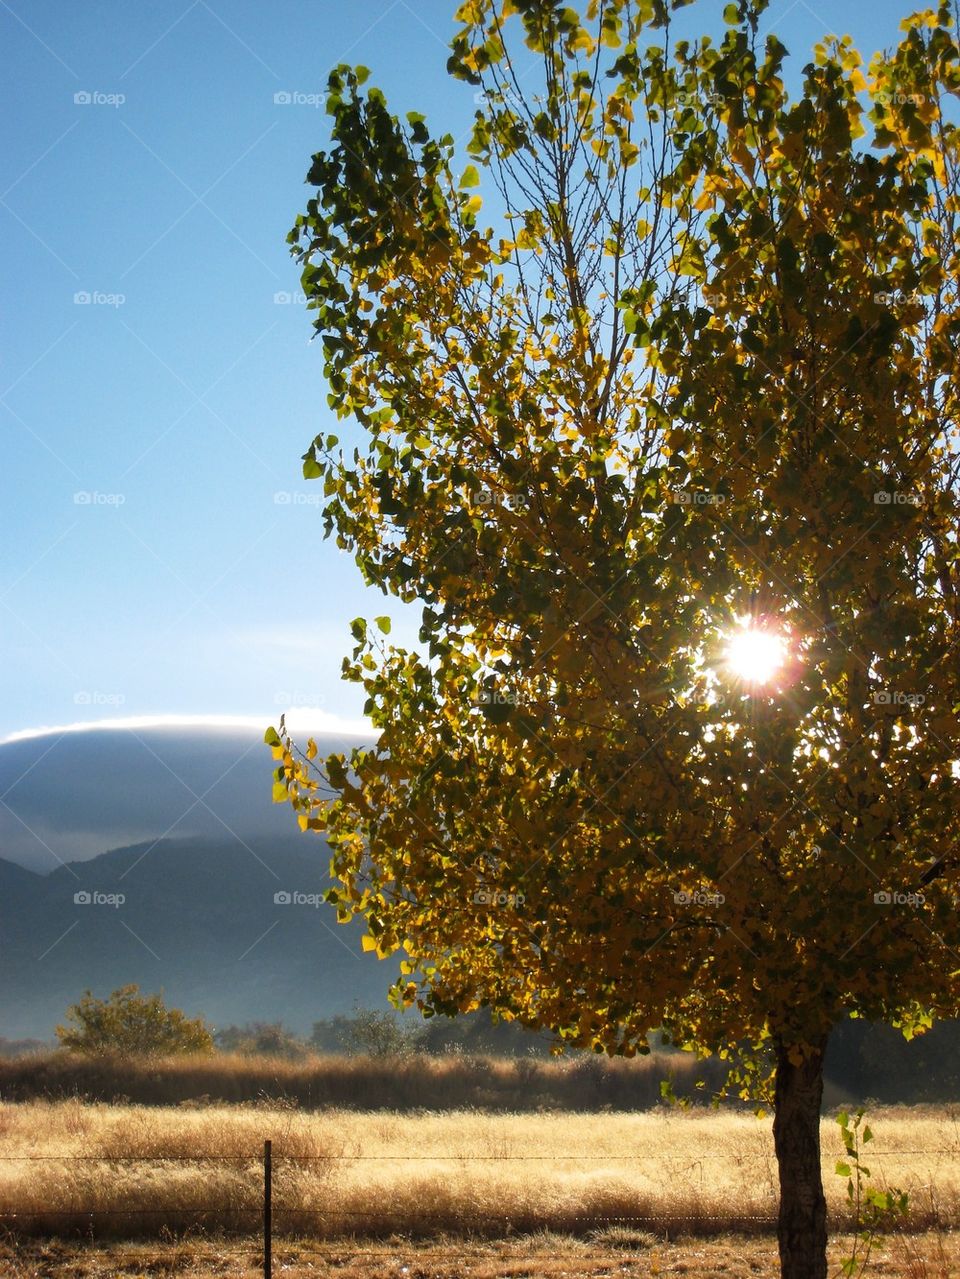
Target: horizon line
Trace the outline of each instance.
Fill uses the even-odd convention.
[[[187,714],[172,713],[134,716],[126,716],[56,725],[45,725],[17,730],[0,737],[1,745],[47,736],[109,730],[165,728],[224,728],[255,729],[262,732],[279,722],[280,713],[271,715]],[[297,731],[365,736],[377,735],[378,730],[365,718],[354,719],[307,707],[291,707],[284,713],[287,726]]]

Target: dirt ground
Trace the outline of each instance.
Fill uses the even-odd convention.
[[[504,1241],[446,1240],[415,1244],[398,1237],[381,1243],[277,1241],[272,1255],[275,1279],[460,1279],[605,1279],[675,1275],[690,1279],[777,1279],[777,1243],[767,1236],[667,1241],[625,1230],[591,1242],[549,1234]],[[34,1240],[18,1243],[9,1238],[0,1244],[0,1275],[8,1279],[154,1279],[165,1276],[189,1279],[224,1275],[235,1279],[258,1279],[263,1273],[262,1251],[251,1241],[199,1239],[158,1242],[92,1244]],[[892,1236],[878,1242],[865,1273],[891,1279],[955,1279],[960,1276],[960,1233]],[[850,1239],[831,1240],[831,1275],[850,1252]]]

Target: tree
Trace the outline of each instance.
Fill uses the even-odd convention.
[[[214,1038],[216,1047],[222,1051],[234,1053],[288,1057],[293,1059],[305,1056],[308,1048],[304,1041],[299,1038],[280,1021],[269,1023],[256,1021],[242,1025],[231,1025],[216,1031]]]
[[[62,1047],[77,1053],[134,1055],[155,1054],[209,1053],[214,1046],[212,1034],[202,1019],[188,1019],[181,1010],[166,1008],[161,994],[140,996],[138,984],[130,984],[114,990],[108,999],[95,998],[88,989],[79,1001],[67,1010],[67,1026],[57,1026],[56,1033]]]
[[[320,761],[312,740],[301,753],[281,724],[266,734],[278,762],[274,795],[329,840],[339,918],[364,917],[371,951],[406,953],[394,1000],[430,1015],[484,1008],[610,1055],[645,1051],[647,1030],[662,1025],[678,1045],[729,1057],[743,1045],[742,1090],[772,1096],[781,1192],[778,1241],[785,1279],[823,1279],[827,1226],[818,1146],[823,1054],[831,1028],[848,1014],[892,1022],[908,1037],[958,1010],[960,977],[956,915],[960,674],[957,651],[958,135],[947,108],[960,83],[953,4],[905,20],[899,45],[863,66],[848,37],[818,45],[795,100],[784,85],[785,46],[758,31],[767,0],[727,4],[723,39],[673,40],[672,0],[590,0],[583,14],[554,0],[467,0],[447,68],[478,91],[470,161],[461,173],[451,136],[432,137],[419,113],[397,120],[363,68],[337,67],[328,80],[332,141],[307,174],[316,191],[290,235],[323,349],[330,407],[360,428],[347,446],[319,435],[304,455],[304,476],[324,481],[326,532],[353,553],[367,583],[422,607],[421,652],[388,645],[389,619],[356,620],[344,677],[363,685],[378,744]],[[481,226],[482,188],[498,229]]]
[[[356,1005],[352,1016],[343,1027],[339,1036],[341,1046],[349,1053],[379,1057],[389,1057],[404,1056],[416,1051],[423,1027],[402,1023],[394,1012],[388,1010],[365,1008]]]

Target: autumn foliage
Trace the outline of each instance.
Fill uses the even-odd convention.
[[[772,1049],[779,1111],[807,1135],[798,1147],[778,1129],[781,1171],[800,1160],[812,1179],[823,1044],[845,1013],[892,1021],[909,1035],[959,1010],[957,761],[960,757],[957,526],[958,49],[952,4],[906,19],[898,46],[865,64],[847,37],[824,40],[789,94],[783,43],[760,30],[767,0],[727,4],[720,38],[676,39],[668,0],[591,0],[583,12],[544,0],[472,0],[462,5],[448,70],[481,92],[466,166],[418,114],[397,120],[362,68],[338,67],[328,82],[332,145],[314,157],[308,180],[316,190],[290,236],[322,343],[330,407],[362,428],[355,450],[320,435],[304,456],[304,475],[323,480],[327,531],[354,554],[367,582],[423,607],[419,652],[393,647],[358,618],[345,676],[363,685],[377,746],[321,761],[272,730],[279,797],[330,841],[339,916],[364,915],[377,954],[406,953],[398,1000],[444,1014],[484,1006],[602,1052],[631,1055],[661,1025],[681,1044],[725,1055],[737,1043]],[[764,683],[725,660],[732,633],[743,627],[778,636],[786,660]]]

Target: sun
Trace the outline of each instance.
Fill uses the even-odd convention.
[[[768,683],[782,671],[788,659],[788,648],[785,636],[774,629],[754,624],[747,624],[728,635],[725,653],[725,664],[731,673],[746,683],[760,685]]]

